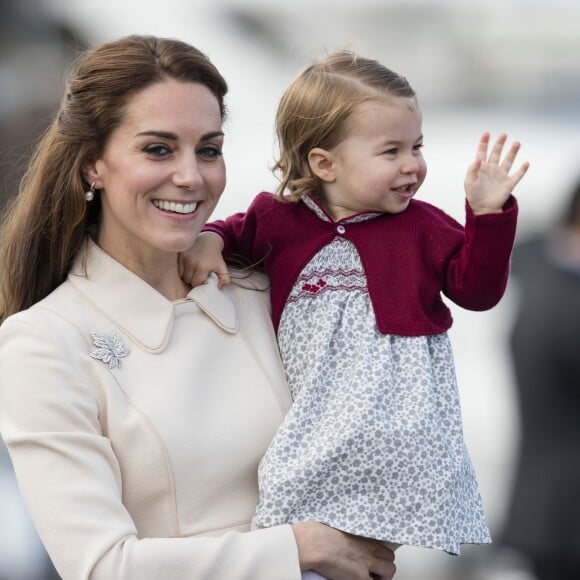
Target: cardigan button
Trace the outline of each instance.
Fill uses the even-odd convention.
[[[336,229],[336,231],[340,234],[344,234],[346,230],[346,228],[342,225],[338,225]]]

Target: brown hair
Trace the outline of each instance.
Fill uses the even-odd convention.
[[[8,208],[0,235],[0,322],[9,315],[29,307],[44,297],[64,281],[82,244],[89,226],[98,223],[100,216],[100,203],[98,195],[89,205],[86,201],[84,193],[89,187],[82,177],[82,166],[87,160],[100,154],[113,130],[121,123],[126,103],[135,94],[151,85],[169,79],[203,84],[217,97],[223,119],[225,115],[224,97],[227,92],[227,84],[217,69],[201,51],[179,40],[133,35],[99,45],[81,54],[67,77],[66,89],[58,114],[38,144],[21,183],[19,192]]]
[[[308,162],[308,152],[316,147],[330,149],[336,146],[344,136],[350,116],[356,107],[366,101],[396,97],[415,97],[415,93],[405,78],[374,60],[359,56],[350,51],[344,50],[329,55],[313,64],[300,73],[283,94],[276,116],[276,131],[279,149],[279,155],[273,170],[280,173],[280,184],[277,191],[280,198],[298,200],[306,193],[318,194],[320,185],[318,178],[311,172]]]

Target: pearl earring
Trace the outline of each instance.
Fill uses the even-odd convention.
[[[95,182],[93,182],[90,187],[90,189],[85,192],[85,198],[88,203],[94,199],[95,187]]]

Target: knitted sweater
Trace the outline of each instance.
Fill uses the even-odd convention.
[[[446,331],[452,324],[451,312],[442,299],[442,294],[460,306],[470,310],[486,310],[496,305],[504,294],[509,272],[510,257],[514,241],[518,207],[514,197],[509,198],[502,213],[475,216],[466,203],[466,228],[441,210],[426,202],[412,199],[406,211],[396,214],[380,214],[375,218],[352,223],[353,216],[339,221],[321,219],[302,202],[283,202],[271,193],[262,192],[253,201],[247,211],[206,225],[204,230],[216,232],[224,239],[224,256],[226,260],[239,256],[260,264],[271,279],[272,319],[277,330],[286,300],[300,272],[316,253],[338,235],[353,242],[361,258],[378,327],[381,333],[414,336],[434,334]]]

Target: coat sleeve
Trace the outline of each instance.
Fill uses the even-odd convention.
[[[518,208],[515,198],[511,197],[506,204],[502,213],[476,216],[466,205],[466,221],[464,238],[457,251],[450,259],[446,269],[443,290],[444,294],[460,306],[466,309],[480,311],[490,309],[500,301],[506,289],[510,267],[510,260],[515,237]]]
[[[280,526],[249,533],[230,532],[220,537],[180,537],[139,539],[135,525],[123,504],[120,469],[113,448],[101,425],[98,386],[89,363],[84,363],[77,356],[79,336],[73,332],[57,331],[42,317],[22,313],[9,318],[0,329],[0,431],[9,451],[22,494],[42,540],[60,575],[66,580],[176,580],[206,580],[215,579],[242,580],[275,579],[299,580],[300,575],[296,543],[290,526]]]

